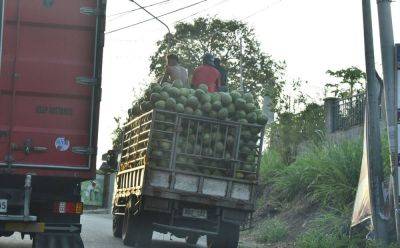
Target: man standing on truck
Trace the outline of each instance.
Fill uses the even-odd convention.
[[[227,84],[227,73],[226,69],[222,66],[221,65],[221,60],[219,58],[215,58],[214,60],[215,68],[220,72],[221,76],[221,85],[219,89],[219,91],[223,91],[224,92],[228,91]]]
[[[212,93],[218,91],[219,88],[221,84],[221,75],[219,71],[215,68],[214,60],[214,56],[210,53],[206,53],[203,57],[203,64],[195,69],[192,79],[192,85],[196,88],[201,84],[206,84],[208,87],[208,91]]]
[[[170,79],[172,81],[176,80],[180,80],[185,86],[188,86],[188,70],[179,64],[179,60],[178,56],[174,54],[171,54],[167,56],[167,64],[164,76],[162,80],[162,81]]]

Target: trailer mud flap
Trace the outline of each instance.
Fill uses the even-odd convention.
[[[81,237],[80,234],[62,233],[44,233],[42,234],[36,234],[33,239],[33,248],[84,248],[84,245]]]

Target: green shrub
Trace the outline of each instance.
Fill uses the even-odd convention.
[[[288,231],[287,224],[277,219],[269,219],[262,223],[258,229],[257,239],[259,242],[263,242],[274,243],[282,241],[288,236]]]
[[[313,147],[308,151],[299,156],[295,162],[283,170],[274,180],[275,195],[280,199],[289,201],[299,194],[306,194],[313,201],[319,203],[324,206],[331,206],[340,208],[347,206],[353,201],[358,183],[362,154],[362,148],[360,140],[354,141],[345,141],[339,144],[331,143]]]
[[[281,158],[279,153],[276,150],[272,149],[268,149],[264,154],[261,161],[260,170],[260,176],[263,183],[268,183],[272,182],[272,179],[280,173],[287,165],[284,164]]]
[[[350,237],[349,232],[349,224],[351,209],[345,209],[344,213],[338,214],[331,212],[324,213],[314,219],[309,223],[309,227],[308,231],[298,237],[296,241],[296,247],[303,248],[345,248],[352,247],[357,248],[362,242],[362,237],[356,236]]]

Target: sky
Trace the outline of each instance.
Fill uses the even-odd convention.
[[[289,81],[298,79],[309,82],[301,89],[316,101],[321,102],[324,95],[324,85],[335,81],[326,74],[327,69],[335,70],[355,66],[364,70],[365,65],[362,14],[361,0],[249,0],[168,0],[137,0],[138,3],[145,6],[160,2],[164,3],[147,8],[156,16],[199,2],[197,5],[161,18],[170,28],[173,34],[174,24],[181,19],[188,18],[183,21],[189,22],[198,17],[217,17],[223,19],[234,19],[243,21],[253,28],[264,52],[272,56],[274,60],[285,61],[287,65],[285,79]],[[162,38],[167,33],[167,29],[158,22],[153,20],[117,32],[106,34],[103,63],[103,90],[101,107],[99,137],[99,159],[111,146],[111,133],[116,126],[113,117],[120,117],[124,119],[134,97],[139,95],[141,86],[145,83],[150,81],[149,71],[150,57],[156,50],[156,42]],[[114,15],[121,12],[138,8],[135,4],[128,0],[109,0],[107,8],[107,24],[106,31],[110,31],[151,18],[148,14],[141,10],[124,15]],[[381,64],[378,23],[376,7],[376,1],[372,0],[374,31],[375,57],[377,70],[381,72]],[[400,42],[400,32],[396,32],[400,27],[400,4],[395,2],[392,5],[393,20],[395,33],[395,42]]]

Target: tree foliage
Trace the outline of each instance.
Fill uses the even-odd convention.
[[[364,91],[365,84],[366,74],[358,68],[353,66],[348,68],[335,71],[329,70],[328,69],[327,74],[340,80],[339,82],[331,84],[326,84],[326,88],[332,92],[335,97],[339,97],[344,98],[352,96],[356,93],[358,94]]]
[[[254,95],[258,99],[266,95],[270,96],[276,104],[281,93],[284,82],[280,79],[285,68],[284,63],[274,61],[271,57],[262,51],[260,45],[255,36],[254,30],[250,28],[242,22],[234,20],[225,21],[213,18],[198,18],[192,23],[178,23],[175,27],[176,31],[172,40],[169,40],[167,36],[164,39],[157,42],[158,49],[151,58],[150,72],[158,78],[163,75],[165,64],[165,56],[168,51],[168,44],[171,44],[170,53],[176,53],[180,58],[182,65],[188,68],[190,75],[197,66],[201,64],[204,53],[209,52],[220,58],[223,66],[227,69],[230,89],[240,89],[240,39],[242,36],[243,52],[242,61],[243,67],[244,89]]]
[[[288,165],[294,162],[302,144],[304,145],[304,142],[315,143],[319,143],[324,140],[325,127],[324,112],[323,106],[313,103],[307,105],[304,110],[297,114],[289,112],[280,113],[278,117],[279,121],[271,126],[270,135],[271,145],[280,155],[283,162]]]

